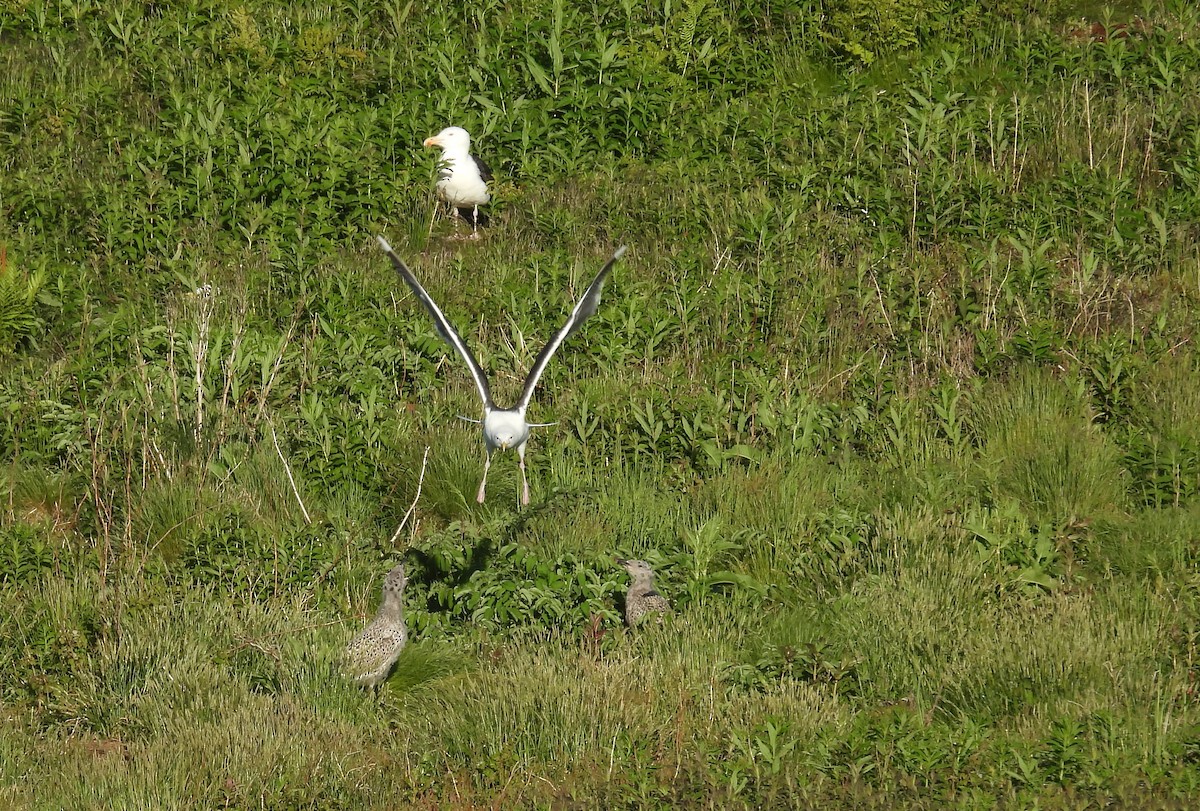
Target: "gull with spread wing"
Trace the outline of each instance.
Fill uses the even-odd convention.
[[[455,349],[468,367],[483,403],[483,420],[467,420],[481,424],[486,448],[485,466],[477,494],[477,502],[484,503],[486,482],[492,455],[496,450],[517,449],[522,479],[521,504],[528,505],[530,496],[524,461],[525,447],[532,427],[543,427],[550,424],[531,424],[526,421],[525,415],[540,377],[554,354],[562,344],[576,332],[588,318],[596,312],[604,283],[616,262],[625,252],[626,246],[619,247],[587,288],[565,323],[537,355],[525,381],[520,399],[515,407],[507,409],[498,408],[492,399],[488,379],[466,344],[413,274],[383,237],[378,237],[379,244],[388,255],[398,272],[430,314],[441,337]]]

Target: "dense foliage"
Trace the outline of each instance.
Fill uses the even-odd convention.
[[[0,803],[23,807],[472,807],[477,804],[570,807],[991,807],[1178,806],[1199,793],[1200,393],[1194,340],[1200,316],[1200,14],[1184,1],[1122,9],[956,0],[464,4],[364,0],[336,5],[184,0],[144,3],[0,1],[0,617]],[[596,314],[549,366],[530,415],[539,422],[528,455],[535,504],[518,511],[515,461],[497,457],[485,506],[473,502],[482,460],[473,384],[372,244],[385,233],[470,341],[501,402],[513,399],[535,354],[616,244],[630,244]],[[337,654],[375,605],[382,576],[399,557],[408,560],[410,645],[378,701],[338,676]],[[466,127],[496,171],[491,229],[473,243],[434,209],[435,154],[419,143],[449,122]],[[614,556],[649,559],[677,617],[635,635],[620,629],[625,577]]]

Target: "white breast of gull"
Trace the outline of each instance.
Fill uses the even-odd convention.
[[[470,134],[461,127],[451,126],[423,141],[425,147],[439,147],[442,151],[442,163],[436,188],[438,198],[451,206],[455,213],[471,223],[475,235],[479,226],[486,217],[479,212],[479,207],[490,202],[490,194],[486,183],[492,179],[492,171],[483,161],[470,153]]]

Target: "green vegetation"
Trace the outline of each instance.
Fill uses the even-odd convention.
[[[599,4],[355,2],[0,0],[0,808],[655,808],[1186,808],[1200,795],[1200,354],[1200,12],[1183,0],[1115,8],[1010,2],[808,0]],[[529,461],[535,504],[518,511],[515,459],[497,458],[485,506],[472,501],[482,460],[473,385],[372,243],[384,233],[471,341],[500,401],[512,400],[536,351],[616,244],[630,244],[596,315],[554,360],[535,399]],[[451,122],[466,127],[498,175],[491,227],[479,243],[450,240],[451,223],[432,214],[436,154],[419,143]],[[411,642],[377,700],[337,673],[340,650],[375,609],[383,574],[404,557]],[[622,630],[620,555],[650,560],[677,615],[660,629]]]

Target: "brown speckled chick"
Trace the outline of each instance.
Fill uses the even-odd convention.
[[[370,624],[349,642],[343,656],[343,666],[346,674],[360,686],[377,688],[384,682],[404,647],[407,635],[403,612],[403,592],[406,582],[404,564],[399,564],[392,569],[384,579],[383,588],[383,600]]]
[[[654,589],[654,573],[650,565],[645,561],[630,559],[617,559],[617,563],[625,568],[631,576],[631,584],[626,594],[625,607],[625,618],[628,626],[635,627],[650,613],[656,613],[660,615],[672,613],[668,600]]]

